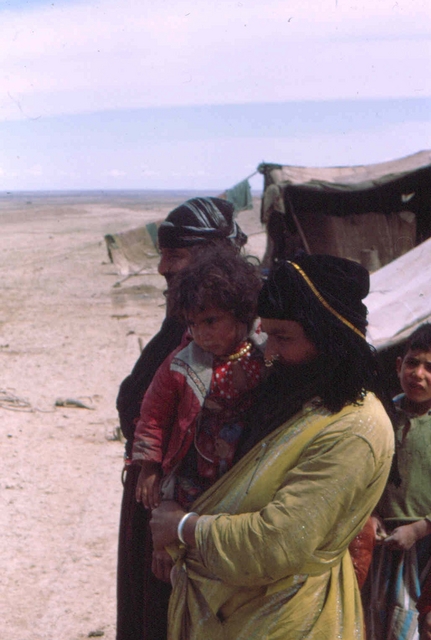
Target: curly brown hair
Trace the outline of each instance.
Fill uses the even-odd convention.
[[[257,314],[257,300],[262,283],[258,269],[239,253],[226,246],[215,245],[206,248],[195,255],[191,264],[182,270],[175,276],[170,284],[168,293],[169,301],[173,314],[186,320],[191,312],[201,312],[210,308],[216,308],[231,312],[235,318],[246,324],[249,330]]]

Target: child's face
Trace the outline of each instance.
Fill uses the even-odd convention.
[[[187,320],[191,334],[196,344],[204,350],[218,356],[226,356],[232,354],[235,350],[237,346],[247,335],[247,329],[246,325],[235,318],[231,312],[226,311],[216,308],[210,308],[201,312],[189,313]]]
[[[409,350],[405,356],[397,359],[397,371],[403,391],[417,413],[424,413],[431,408],[431,351],[413,351]]]

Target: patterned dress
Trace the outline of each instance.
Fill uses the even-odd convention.
[[[197,420],[194,441],[176,473],[177,479],[176,483],[175,498],[184,508],[189,508],[193,501],[199,496],[227,471],[231,468],[237,445],[243,429],[245,412],[250,408],[253,398],[253,391],[262,379],[264,372],[264,362],[262,352],[247,341],[239,345],[235,355],[225,358],[215,357],[213,363],[213,373],[209,391]]]

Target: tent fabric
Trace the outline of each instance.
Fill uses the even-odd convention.
[[[259,172],[264,174],[268,184],[282,184],[286,183],[314,190],[346,191],[367,189],[382,185],[424,168],[431,168],[431,150],[425,150],[400,159],[376,164],[338,167],[303,167],[262,163],[258,168]]]
[[[226,190],[226,200],[233,204],[236,212],[245,210],[249,210],[253,208],[253,201],[252,197],[251,188],[248,179],[246,179],[231,188]]]
[[[263,163],[257,168],[264,176],[264,192],[262,200],[261,221],[267,224],[274,213],[283,215],[286,237],[299,235],[305,250],[311,253],[328,253],[360,260],[362,251],[377,249],[383,265],[431,237],[431,150],[426,150],[400,159],[377,164],[346,167],[301,167]],[[287,256],[274,250],[272,257],[273,261]]]
[[[118,274],[125,275],[141,271],[148,264],[148,260],[159,255],[156,247],[157,239],[157,229],[161,222],[161,220],[140,227],[116,234],[109,234],[105,235],[105,240],[109,257],[111,261],[115,266]]]
[[[295,214],[311,247],[319,250],[358,259],[353,253],[353,242],[359,241],[360,231],[359,219],[355,214],[361,214],[365,225],[369,217],[370,234],[374,234],[374,246],[379,246],[380,256],[387,260],[392,260],[391,251],[397,258],[371,274],[370,292],[365,301],[369,311],[367,338],[380,352],[402,342],[422,322],[431,320],[431,150],[425,150],[400,159],[376,164],[345,167],[303,167],[263,163],[258,169],[265,179],[262,207],[262,218],[266,223],[273,211],[285,214],[287,227],[290,215]],[[376,224],[379,214],[388,214],[383,216],[387,229]],[[363,234],[366,249],[371,240]],[[351,233],[350,245],[344,237]]]
[[[423,322],[431,320],[431,238],[407,253],[373,273],[370,278],[370,292],[364,301],[368,309],[368,321],[367,338],[379,351],[385,349],[402,341],[409,336],[412,331]]]

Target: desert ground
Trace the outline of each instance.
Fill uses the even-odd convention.
[[[120,382],[133,367],[141,348],[158,330],[164,315],[163,279],[157,273],[157,254],[148,260],[147,274],[123,279],[109,260],[103,235],[121,232],[161,218],[188,196],[173,195],[141,201],[139,197],[93,198],[91,194],[39,196],[35,194],[0,194],[2,245],[0,256],[1,297],[0,318],[0,453],[2,461],[0,484],[1,577],[0,582],[0,639],[5,640],[78,640],[89,637],[115,638],[117,537],[122,487],[120,481],[124,446],[119,437],[115,400]],[[259,202],[256,198],[254,210],[239,213],[239,223],[249,235],[249,253],[262,257],[266,240],[259,221]]]

